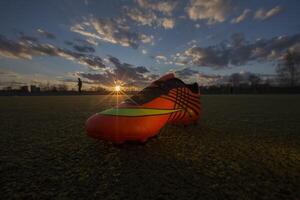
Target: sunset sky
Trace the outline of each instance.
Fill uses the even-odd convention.
[[[251,1],[225,0],[189,0],[185,1],[123,0],[98,1],[94,0],[51,0],[47,1],[31,0],[0,0],[0,86],[15,86],[25,84],[54,83],[64,83],[75,86],[77,77],[81,77],[87,85],[110,85],[115,80],[121,80],[129,85],[142,87],[159,76],[172,71],[182,78],[187,81],[196,81],[202,85],[211,84],[233,73],[254,73],[260,75],[274,75],[276,64],[287,49],[300,51],[300,0],[255,0]]]

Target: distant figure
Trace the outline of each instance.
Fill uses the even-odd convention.
[[[81,79],[79,77],[78,79],[78,92],[81,93],[82,83]]]

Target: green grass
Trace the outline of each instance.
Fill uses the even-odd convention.
[[[76,198],[87,199],[246,199],[300,199],[300,96],[292,95],[222,96],[202,96],[203,118],[197,126],[190,126],[186,128],[178,126],[167,126],[162,129],[158,137],[150,140],[144,145],[125,144],[121,147],[117,147],[107,142],[98,142],[86,136],[84,130],[84,122],[91,115],[115,104],[115,99],[109,97],[99,96],[21,97],[0,97],[0,148],[0,193],[1,199],[22,198],[36,199],[47,198],[72,199]]]

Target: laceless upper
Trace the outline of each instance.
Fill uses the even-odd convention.
[[[197,83],[190,85],[185,84],[184,82],[179,79],[174,77],[175,76],[171,74],[169,75],[163,76],[163,77],[156,81],[155,81],[149,86],[145,88],[137,94],[131,97],[131,100],[128,99],[124,102],[130,105],[143,104],[148,102],[162,95],[166,95],[170,92],[169,91],[175,88],[186,87],[188,87],[192,92],[197,93],[198,93],[198,85]]]

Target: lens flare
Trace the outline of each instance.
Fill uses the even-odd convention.
[[[121,86],[120,85],[116,85],[114,89],[116,92],[120,92],[121,90]]]

